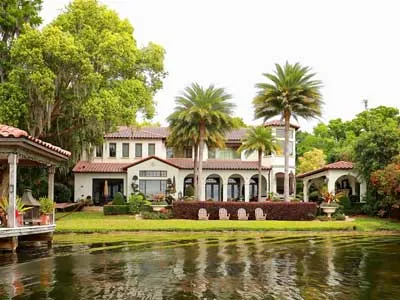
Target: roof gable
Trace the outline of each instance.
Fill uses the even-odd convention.
[[[354,168],[353,163],[348,161],[340,161],[329,164],[328,164],[318,169],[303,173],[296,176],[298,178],[303,178],[307,176],[313,175],[327,170],[350,170]]]

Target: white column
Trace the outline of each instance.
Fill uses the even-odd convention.
[[[201,199],[196,199],[200,201],[204,201],[206,200],[205,197],[205,185],[206,183],[203,177],[202,184],[203,182],[202,186],[198,186],[199,190],[200,188],[199,193],[199,198]]]
[[[335,194],[335,184],[336,178],[329,178],[328,181],[327,186],[328,184],[328,192],[330,192],[334,194]]]
[[[366,196],[367,190],[367,185],[365,181],[363,179],[360,183],[360,200],[361,202],[365,201],[364,197]]]
[[[245,178],[244,183],[244,190],[245,202],[249,202],[249,198],[250,186],[250,180],[247,178]]]
[[[54,201],[54,180],[55,170],[55,166],[51,166],[49,167],[48,168],[48,198]],[[53,210],[52,219],[52,224],[55,224],[55,209]]]
[[[9,202],[9,206],[7,214],[8,216],[8,223],[7,221],[8,227],[12,228],[17,227],[15,213],[16,215],[16,200],[17,178],[17,168],[18,158],[16,154],[12,153],[11,152],[8,156],[9,170],[9,186],[8,190],[9,194],[8,196]]]
[[[308,190],[308,180],[303,180],[303,198],[304,202],[308,202],[309,201]]]
[[[225,180],[225,177],[223,180],[221,177],[221,184],[223,191],[223,202],[227,202],[228,198],[228,179]],[[226,182],[225,186],[224,183],[224,182]]]

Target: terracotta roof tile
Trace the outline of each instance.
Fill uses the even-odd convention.
[[[210,170],[258,170],[258,161],[228,160],[209,159],[203,162],[203,169]],[[184,158],[172,158],[166,160],[173,164],[178,166],[182,169],[192,169],[194,163],[192,159]],[[263,165],[263,170],[271,168]]]
[[[35,143],[43,146],[49,149],[69,157],[71,154],[70,152],[46,142],[31,136],[25,131],[11,126],[0,124],[0,137],[7,138],[24,138],[34,142]]]
[[[264,123],[264,125],[268,127],[273,126],[277,126],[284,127],[285,125],[283,121],[279,120],[271,120]],[[296,130],[300,128],[300,126],[296,124],[292,123],[290,123],[290,127],[296,129]]]
[[[143,139],[162,139],[167,137],[168,135],[168,128],[166,127],[152,127],[136,128],[124,126],[120,126],[116,132],[110,133],[105,135],[105,138],[125,138],[130,139],[128,138]]]
[[[193,169],[193,160],[189,158],[173,158],[165,160],[154,156],[153,156],[131,163],[96,163],[84,161],[79,161],[73,169],[73,173],[124,173],[129,168],[144,162],[151,159],[156,159],[179,169]],[[209,160],[203,162],[203,169],[208,170],[258,170],[258,162],[254,161],[228,160]],[[271,168],[269,167],[263,166],[264,171]]]
[[[328,164],[318,169],[307,172],[296,176],[298,178],[303,178],[307,176],[313,175],[323,171],[335,169],[346,170],[350,170],[354,167],[352,162],[346,161],[339,161],[334,163]]]
[[[94,163],[86,161],[79,161],[75,166],[72,171],[75,173],[123,173],[127,172],[123,169],[130,164],[122,163]]]

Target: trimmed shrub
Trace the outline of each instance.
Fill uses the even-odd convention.
[[[129,202],[128,206],[129,208],[129,213],[136,214],[140,213],[143,211],[152,211],[151,204],[151,202],[145,199],[145,198],[142,193],[141,195],[140,193],[138,194],[131,194],[128,200]]]
[[[255,209],[259,207],[267,214],[267,220],[312,220],[316,217],[317,208],[316,204],[311,202],[292,203],[290,202],[246,202],[220,202],[198,201],[180,201],[173,203],[173,212],[176,219],[198,219],[198,210],[201,208],[205,208],[210,215],[209,219],[214,220],[219,219],[219,208],[226,208],[231,217],[232,220],[237,220],[237,210],[240,208],[244,208],[249,215],[249,220],[255,220]]]
[[[112,202],[113,205],[124,205],[126,204],[125,199],[122,193],[121,192],[117,192],[114,197],[113,201]]]
[[[188,185],[185,190],[185,195],[183,196],[189,197],[193,197],[194,195],[194,189],[192,185]]]
[[[71,194],[71,189],[67,186],[61,183],[55,183],[54,186],[54,196],[55,202],[59,203],[70,202],[71,200],[72,192]]]
[[[113,215],[128,214],[129,212],[129,206],[127,205],[104,205],[103,209],[104,215]]]
[[[143,219],[154,219],[158,220],[165,219],[171,219],[172,217],[172,212],[152,212],[143,211],[141,214]]]

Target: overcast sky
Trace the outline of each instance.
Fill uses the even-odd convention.
[[[168,73],[163,89],[156,95],[157,113],[155,120],[165,124],[165,118],[172,112],[175,96],[193,81],[206,85],[212,83],[226,88],[233,96],[233,100],[237,104],[236,115],[242,117],[247,123],[258,124],[262,120],[254,120],[251,102],[256,93],[255,83],[265,80],[261,73],[272,72],[275,63],[296,62],[310,66],[324,84],[323,93],[325,104],[323,111],[323,122],[335,118],[350,119],[363,110],[363,99],[369,99],[369,107],[384,105],[400,108],[398,89],[400,82],[400,43],[399,36],[400,22],[398,1],[310,1],[200,0],[105,0],[100,1],[119,13],[120,17],[129,19],[135,29],[134,35],[139,45],[145,45],[150,41],[160,44],[166,49],[165,68]],[[42,13],[45,23],[50,22],[70,0],[44,0]],[[310,130],[315,123],[299,120],[303,130]]]

